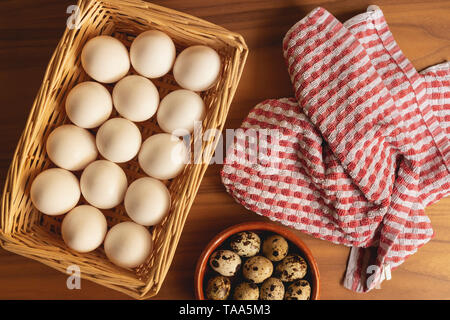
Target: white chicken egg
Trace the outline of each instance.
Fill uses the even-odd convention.
[[[196,93],[189,90],[182,89],[180,90],[175,90],[164,97],[161,102],[157,114],[157,121],[162,130],[168,133],[179,136],[185,135],[191,133],[194,129],[194,125],[196,121],[202,121],[205,116],[205,106],[201,97]]]
[[[139,224],[146,226],[152,226],[160,223],[168,212],[170,207],[170,194],[166,186],[161,181],[148,177],[144,177],[138,179],[131,183],[125,195],[124,203],[127,214],[132,220]]]
[[[53,216],[64,214],[76,206],[80,198],[80,187],[79,182],[75,175],[69,171],[59,168],[52,168],[44,171],[37,175],[31,186],[30,194],[33,205],[42,213]]]
[[[88,130],[69,124],[67,125],[62,125],[51,132],[47,140],[46,147],[47,153],[51,161],[59,167],[72,171],[76,171],[84,169],[87,165],[96,159],[98,154],[94,136]]]
[[[97,160],[86,167],[83,172],[80,179],[81,193],[89,204],[101,209],[110,209],[120,204],[124,197],[127,187],[127,179],[126,175],[121,167],[114,163],[106,160]]]
[[[61,230],[62,236],[64,241],[68,247],[78,252],[89,252],[94,250],[101,245],[105,237],[107,230],[107,222],[105,217],[101,211],[96,208],[89,205],[80,205],[71,210],[64,218],[62,223]]]
[[[221,68],[221,62],[220,57],[214,49],[203,45],[196,45],[184,49],[178,56],[175,61],[173,69],[173,74],[176,81],[181,87],[194,91],[203,91],[211,87],[217,81]]]
[[[129,268],[133,268],[138,266],[146,260],[152,251],[153,247],[153,242],[151,234],[144,226],[129,221],[120,223],[112,227],[108,232],[105,239],[104,246],[105,252],[109,260],[120,267]]]
[[[128,51],[124,44],[116,38],[110,36],[102,35],[90,39],[83,47],[81,55],[81,60],[83,68],[88,75],[95,80],[104,83],[113,83],[119,80],[128,73],[130,66]]]
[[[161,77],[168,73],[172,67],[176,54],[175,46],[171,38],[166,34],[157,30],[149,30],[138,35],[131,45],[130,50],[130,56],[131,64],[138,73],[149,78],[156,78]]]
[[[78,84],[70,90],[65,103],[66,112],[71,122],[80,127],[83,128],[89,129],[97,127],[109,118],[112,111],[112,98],[110,93],[104,86],[99,83],[91,81],[87,81]]]
[[[153,83],[148,79],[144,77],[136,75],[130,75],[119,81],[115,86],[112,94],[114,106],[120,115],[134,122],[141,122],[150,119],[155,113],[158,107],[159,101],[159,94],[157,89]]]
[[[151,136],[145,140],[141,147],[138,157],[139,164],[145,173],[154,178],[162,180],[170,179],[176,177],[183,169],[188,160],[188,151],[183,141],[177,137],[167,133],[159,133]]]
[[[142,139],[141,134],[137,126],[132,122],[123,118],[114,118],[105,122],[99,129],[96,136],[96,141],[97,147],[101,155],[108,160],[118,163],[127,162],[136,156],[141,145]]]

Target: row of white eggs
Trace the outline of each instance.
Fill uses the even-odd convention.
[[[212,48],[202,45],[196,45],[185,48],[176,58],[176,51],[175,46],[171,38],[163,32],[155,30],[151,30],[142,33],[132,42],[129,55],[127,48],[116,38],[109,36],[98,36],[88,41],[83,48],[81,58],[82,65],[87,74],[95,80],[104,83],[114,83],[124,77],[130,69],[130,61],[136,72],[147,78],[158,78],[168,73],[173,68],[173,75],[176,82],[183,88],[194,91],[203,91],[211,87],[216,81],[220,73],[221,63],[218,53]]]
[[[91,129],[97,127],[110,117],[113,106],[122,117],[133,122],[141,122],[150,119],[155,113],[158,124],[163,131],[179,135],[190,134],[193,130],[195,121],[202,121],[205,115],[205,106],[201,97],[193,91],[181,89],[170,92],[160,101],[158,90],[150,80],[138,75],[129,75],[122,79],[115,85],[111,96],[108,90],[98,82],[86,81],[75,86],[69,93],[66,100],[66,112],[70,120],[76,125],[82,128]]]
[[[59,215],[70,211],[64,218],[61,231],[65,243],[71,248],[80,252],[88,252],[96,249],[104,241],[105,253],[112,262],[123,267],[134,268],[146,260],[152,249],[152,236],[146,227],[160,223],[170,208],[170,192],[160,180],[171,179],[180,173],[184,166],[188,152],[183,142],[176,135],[192,133],[195,121],[204,120],[205,107],[200,95],[190,90],[201,91],[212,86],[218,77],[220,69],[220,58],[214,50],[205,46],[195,46],[185,49],[176,59],[173,69],[174,78],[183,89],[170,92],[160,103],[158,90],[148,78],[160,77],[170,71],[175,59],[175,47],[171,39],[164,33],[152,30],[141,34],[132,42],[129,58],[127,48],[117,39],[107,36],[96,37],[87,42],[82,52],[82,65],[87,74],[99,82],[108,83],[117,82],[111,95],[105,87],[97,82],[89,81],[78,84],[69,93],[66,100],[66,114],[75,125],[64,125],[55,129],[49,136],[46,147],[49,158],[60,168],[48,169],[37,176],[31,187],[31,200],[38,210],[49,215]],[[134,222],[123,222],[116,225],[107,232],[106,218],[99,209],[110,209],[123,202],[127,213]],[[115,162],[122,163],[133,159],[139,152],[138,159],[140,166],[150,177],[139,178],[129,185],[125,173]],[[157,122],[164,133],[151,136],[143,144],[139,128],[131,121],[138,122],[150,119],[156,113]],[[130,67],[130,59],[134,68],[140,75],[126,75]],[[109,119],[113,106],[122,117]],[[83,170],[80,181],[69,171]],[[75,207],[82,195],[89,204]],[[95,137],[87,130],[100,126]],[[99,152],[106,160],[96,160]]]

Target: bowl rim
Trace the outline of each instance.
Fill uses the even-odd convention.
[[[319,300],[320,296],[320,276],[318,267],[316,261],[307,245],[291,230],[287,227],[270,222],[260,221],[250,221],[233,225],[225,229],[216,235],[205,247],[199,257],[196,265],[194,283],[195,296],[197,300],[205,300],[205,296],[203,290],[203,282],[208,262],[210,256],[223,242],[234,234],[243,231],[268,231],[279,234],[297,246],[307,260],[309,266],[310,266],[312,278],[312,292],[310,300]]]

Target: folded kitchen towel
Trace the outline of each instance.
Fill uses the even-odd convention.
[[[394,40],[382,12],[378,7],[370,6],[367,12],[357,16],[342,24],[323,8],[317,8],[290,29],[283,42],[284,53],[296,97],[265,101],[254,108],[241,127],[246,130],[236,132],[235,140],[229,149],[222,173],[223,183],[232,196],[250,210],[320,238],[352,247],[344,283],[347,288],[360,292],[369,291],[382,281],[385,272],[398,266],[421,246],[430,240],[433,234],[429,219],[424,212],[425,207],[450,193],[450,63],[445,63],[428,69],[419,74],[403,54]]]

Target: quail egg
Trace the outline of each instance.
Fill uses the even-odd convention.
[[[288,243],[282,236],[278,235],[272,235],[265,239],[263,243],[262,249],[263,253],[269,260],[274,261],[280,261],[284,258],[285,258],[288,252]]]
[[[245,232],[240,232],[233,236],[230,242],[231,249],[239,255],[243,257],[251,257],[255,255],[259,252],[260,248],[260,239],[258,235],[254,232],[244,231]]]
[[[309,300],[310,298],[311,292],[311,288],[309,283],[305,280],[298,280],[296,281],[290,285],[286,291],[285,299],[288,300]]]
[[[233,297],[234,300],[258,300],[260,295],[258,286],[255,283],[243,282],[239,284],[235,288],[234,292]]]
[[[207,285],[206,292],[207,298],[213,300],[225,300],[228,298],[231,288],[231,283],[229,279],[229,278],[222,276],[215,276],[209,280]]]
[[[261,287],[261,292],[260,294],[261,300],[283,300],[285,292],[285,289],[283,284],[281,280],[277,278],[271,277],[264,281]]]
[[[307,271],[307,265],[305,261],[302,257],[297,254],[290,254],[285,257],[276,267],[276,274],[281,280],[285,282],[289,282],[301,279],[306,275]]]
[[[262,256],[255,256],[250,258],[244,263],[243,270],[243,276],[247,279],[255,283],[261,283],[272,275],[273,269],[273,265],[271,261],[266,258]]]
[[[215,271],[224,276],[234,276],[239,269],[241,265],[241,258],[234,252],[230,250],[219,250],[214,252],[211,256],[210,261],[210,265]]]

